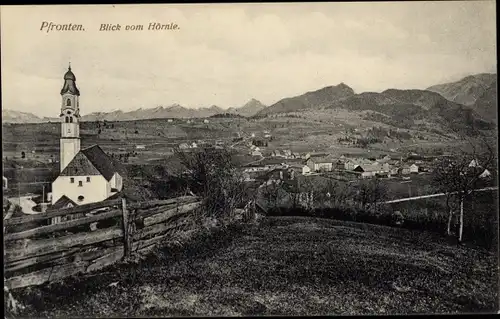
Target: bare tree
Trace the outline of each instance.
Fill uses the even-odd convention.
[[[469,120],[466,128],[461,127],[457,129],[457,125],[450,125],[450,128],[459,139],[463,146],[457,145],[454,152],[451,156],[441,158],[436,164],[433,170],[433,184],[437,189],[446,194],[446,204],[448,212],[447,235],[451,235],[452,231],[451,227],[453,218],[459,211],[458,222],[458,241],[462,242],[463,238],[464,216],[464,202],[472,199],[475,190],[481,186],[482,178],[484,172],[496,169],[496,151],[493,146],[492,137],[488,136],[487,132],[477,129],[473,120]]]
[[[260,188],[260,192],[263,198],[269,207],[273,210],[275,210],[279,208],[279,203],[280,199],[284,192],[280,185],[277,183],[272,181],[268,181]],[[294,198],[292,195],[292,199]]]
[[[386,199],[388,194],[387,189],[383,183],[377,178],[373,178],[368,181],[364,180],[360,182],[355,198],[365,211],[371,204],[376,209],[379,203]]]
[[[189,188],[193,193],[203,198],[203,207],[205,215],[216,218],[231,218],[236,208],[244,203],[245,186],[242,175],[237,168],[230,151],[226,149],[202,148],[195,151],[188,152],[182,151],[178,148],[173,151],[178,157],[185,170],[181,174],[186,181]]]

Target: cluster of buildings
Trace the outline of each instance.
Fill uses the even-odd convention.
[[[253,180],[259,176],[265,175],[271,172],[281,172],[287,176],[327,174],[339,174],[353,178],[369,178],[374,177],[387,178],[396,176],[401,177],[429,172],[433,159],[407,160],[400,158],[393,158],[387,155],[377,159],[371,159],[359,157],[349,157],[344,155],[337,157],[327,154],[309,154],[301,155],[288,150],[282,151],[275,150],[271,152],[271,156],[251,163],[243,167],[243,172],[247,181]],[[255,147],[253,151],[259,151],[259,147]]]
[[[217,140],[213,143],[206,141],[200,140],[196,140],[198,141],[189,142],[185,142],[178,144],[178,148],[182,150],[186,151],[199,148],[207,148],[213,147],[219,149],[223,147],[224,143],[223,141],[219,140]]]
[[[330,155],[319,154],[307,155],[306,164],[303,170],[303,174],[307,174],[320,172],[343,171],[349,172],[361,178],[398,176],[422,173],[430,171],[431,161],[420,160],[412,161],[404,160],[400,157],[399,159],[393,158],[387,155],[379,159],[357,158],[350,158],[343,155],[336,159]]]

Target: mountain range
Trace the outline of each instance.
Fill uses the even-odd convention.
[[[477,114],[483,118],[497,121],[496,103],[497,87],[497,75],[489,73],[482,73],[480,74],[472,75],[455,82],[435,85],[426,89],[440,94],[449,100],[472,108]]]
[[[293,97],[286,97],[269,106],[264,105],[256,99],[252,99],[241,107],[224,109],[214,105],[209,107],[194,109],[184,107],[178,104],[147,109],[138,109],[134,111],[124,112],[119,110],[110,112],[96,112],[82,116],[82,121],[94,121],[98,120],[117,121],[136,120],[158,118],[202,118],[225,113],[235,114],[247,117],[264,117],[295,112],[303,110],[320,110],[336,108],[346,109],[352,111],[370,111],[371,119],[400,127],[406,127],[414,125],[416,120],[422,120],[431,123],[438,121],[455,121],[459,119],[470,119],[496,123],[496,89],[497,75],[484,73],[468,76],[456,82],[435,85],[423,90],[416,90],[388,89],[382,92],[369,92],[357,93],[350,87],[344,83],[333,86],[329,86]],[[35,123],[58,119],[40,118],[30,113],[26,113],[9,110],[2,110],[2,122],[23,123],[31,122]]]
[[[479,74],[470,76],[456,82],[437,85],[425,90],[410,89],[412,90],[388,89],[380,93],[376,92],[365,92],[356,94],[353,89],[343,83],[336,86],[330,86],[294,97],[288,97],[279,101],[257,113],[255,117],[263,117],[306,110],[345,109],[351,111],[371,111],[370,120],[382,122],[398,127],[410,128],[416,124],[416,119],[430,123],[448,123],[452,122],[460,126],[472,121],[483,124],[485,128],[492,123],[496,123],[496,74]]]
[[[241,107],[235,108],[223,109],[215,105],[209,107],[193,109],[184,107],[178,104],[174,104],[166,107],[162,106],[146,109],[140,108],[134,111],[124,112],[120,110],[109,112],[95,112],[82,116],[81,121],[119,121],[136,120],[160,118],[204,118],[219,114],[228,113],[235,114],[247,117],[254,115],[265,107],[261,102],[255,99],[252,99]],[[58,121],[58,118],[41,118],[31,113],[4,109],[2,112],[2,123],[38,123],[52,121]]]
[[[101,112],[95,112],[82,116],[82,121],[100,121],[104,120],[109,121],[119,121],[136,120],[160,118],[188,118],[201,117],[199,118],[207,117],[224,112],[223,109],[214,105],[204,108],[193,109],[184,107],[178,104],[175,104],[167,107],[161,106],[154,108],[146,109],[140,108],[136,110],[128,112],[124,112],[119,110],[107,113]]]
[[[52,121],[58,121],[59,119],[57,118],[39,117],[31,113],[16,111],[14,110],[2,109],[2,123],[40,123]]]

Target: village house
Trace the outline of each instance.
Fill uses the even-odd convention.
[[[491,174],[489,170],[485,169],[479,176],[481,178],[486,178],[491,176]]]
[[[468,167],[482,169],[484,170],[483,171],[479,176],[481,178],[486,178],[491,176],[491,172],[487,169],[483,169],[479,162],[477,159],[473,159],[469,164]]]
[[[359,165],[354,168],[353,171],[359,173],[361,178],[366,178],[375,177],[377,173],[378,174],[387,174],[388,172],[389,171],[385,172],[383,166],[379,164],[367,164],[363,165]]]
[[[283,150],[283,155],[287,158],[294,158],[293,153],[292,154],[291,150]]]
[[[305,165],[302,168],[302,175],[307,175],[311,173],[311,168],[309,166]]]
[[[385,156],[377,160],[380,163],[389,163],[387,162],[391,161],[391,157],[389,155],[385,155]]]
[[[316,171],[314,172],[323,171],[332,171],[333,167],[333,159],[328,155],[323,155],[319,154],[317,155],[312,155],[307,159],[306,164],[306,165],[310,167],[311,171]]]
[[[267,141],[266,141],[262,139],[253,139],[252,142],[253,145],[261,147],[264,147],[268,145]]]
[[[414,163],[411,166],[410,164],[409,170],[410,168],[410,173],[414,173],[415,174],[419,172],[419,166]]]
[[[259,148],[258,147],[254,148],[252,151],[251,149],[250,155],[255,156],[262,156],[262,154]]]
[[[242,173],[243,179],[246,182],[255,181],[254,174],[252,174],[249,172],[244,172]]]
[[[369,160],[364,158],[353,158],[345,160],[344,166],[345,170],[354,170],[357,166],[362,165],[368,165],[372,164],[372,161]]]
[[[345,162],[347,162],[343,159],[338,159],[338,160],[334,162],[332,168],[335,170],[344,170],[345,168]]]
[[[274,150],[273,152],[272,150],[271,156],[274,157],[284,157],[279,150]]]
[[[398,169],[398,175],[407,175],[411,173],[410,168],[410,166],[406,164],[401,165]]]
[[[179,149],[188,149],[191,147],[186,143],[182,143],[178,145]]]
[[[210,122],[209,121],[208,119],[204,119],[204,121],[202,121],[206,124]]]
[[[295,172],[293,169],[289,168],[276,168],[269,171],[262,177],[260,177],[264,179],[267,181],[275,181],[275,182],[279,181],[290,180],[294,180],[295,176]]]
[[[479,163],[477,159],[472,159],[468,166],[469,167],[480,167]]]
[[[147,147],[144,145],[136,145],[136,149],[144,149]]]
[[[391,167],[389,171],[390,176],[394,176],[398,175],[398,169],[400,169],[396,166],[391,166]]]

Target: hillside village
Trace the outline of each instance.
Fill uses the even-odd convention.
[[[214,106],[209,108],[189,111],[179,105],[135,111],[122,118],[104,114],[94,114],[92,118],[78,114],[78,123],[61,123],[82,136],[81,141],[88,148],[97,145],[106,153],[110,161],[136,165],[150,164],[161,160],[169,171],[179,170],[174,152],[175,148],[188,153],[209,148],[231,150],[237,158],[245,181],[253,182],[267,178],[282,180],[298,178],[324,178],[346,182],[373,178],[410,183],[412,176],[430,176],[432,168],[439,159],[448,156],[450,148],[444,151],[434,147],[422,153],[416,150],[419,145],[447,143],[453,144],[453,136],[443,130],[435,119],[447,114],[433,115],[430,110],[444,107],[450,109],[463,109],[460,105],[445,99],[436,92],[440,90],[439,86],[432,87],[432,91],[419,90],[388,90],[381,93],[366,93],[356,94],[347,84],[342,83],[295,97],[283,99],[268,107],[253,99],[242,107],[224,110]],[[18,186],[12,173],[15,168],[26,166],[67,165],[67,160],[60,164],[59,147],[49,148],[30,143],[16,143],[14,151],[4,142],[6,148],[4,159],[13,166],[4,171],[4,179],[11,188]],[[44,134],[49,132],[55,137],[63,132],[63,141],[70,141],[74,133],[68,133],[69,128],[60,130],[56,123],[24,124],[9,123],[7,118],[3,118],[4,128],[17,130],[26,125],[42,125]],[[481,74],[468,78],[482,85],[474,95],[480,97],[467,102],[474,108],[480,107],[482,92],[487,95],[490,90],[483,88],[496,84],[496,75]],[[426,120],[418,122],[409,117],[397,122],[402,115],[391,110],[400,103],[414,103],[413,108]],[[52,200],[51,184],[46,187],[43,202]],[[80,194],[64,204],[76,205],[79,196],[88,197]],[[385,113],[369,111],[357,112],[356,108],[372,110],[377,107]],[[72,74],[66,94],[80,93],[72,90]],[[487,125],[481,118],[472,119],[479,125]],[[148,116],[160,116],[154,120],[140,119]],[[484,179],[495,172],[484,171]],[[172,116],[172,111],[179,111],[180,117]],[[307,140],[309,134],[315,134],[315,139]],[[33,185],[36,192],[40,192],[40,186]],[[417,145],[412,150],[404,145]],[[456,86],[465,86],[462,79]],[[340,108],[330,109],[332,103]],[[435,124],[430,126],[431,119]]]

